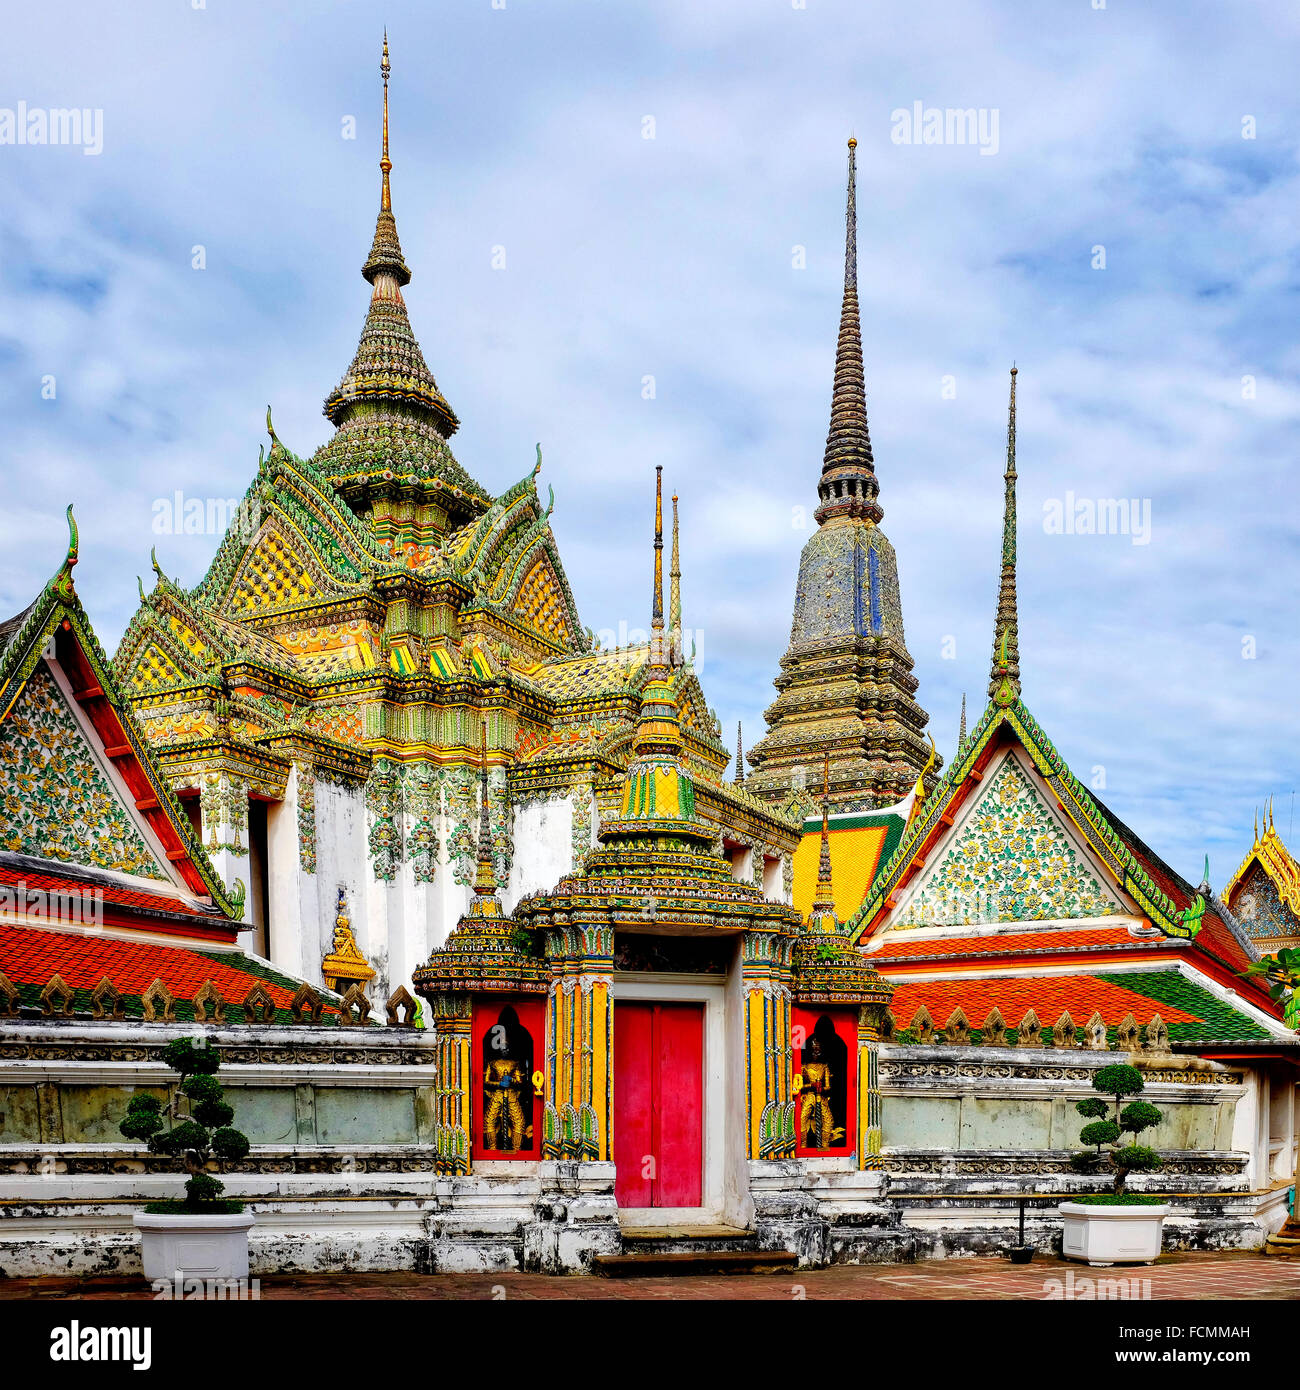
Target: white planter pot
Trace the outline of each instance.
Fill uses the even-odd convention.
[[[1063,1221],[1062,1253],[1065,1258],[1083,1261],[1095,1266],[1151,1263],[1161,1253],[1163,1220],[1171,1211],[1167,1205],[1103,1206],[1062,1201],[1059,1208]]]
[[[248,1233],[255,1221],[251,1213],[198,1215],[192,1214],[154,1214],[139,1212],[134,1215],[134,1225],[141,1231],[144,1273],[147,1280],[173,1280],[176,1276],[209,1279],[247,1279],[249,1272]]]

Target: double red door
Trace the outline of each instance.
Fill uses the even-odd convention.
[[[616,1001],[614,1008],[614,1155],[616,1166],[616,1201],[625,1208],[702,1206],[703,1148],[703,1004]]]

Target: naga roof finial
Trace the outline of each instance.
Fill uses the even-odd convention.
[[[151,548],[151,565],[158,581],[164,580],[165,576],[157,559],[156,546]]]
[[[539,441],[536,445],[536,462],[532,477],[536,478],[540,473],[542,469],[542,447]]]
[[[79,534],[73,511],[73,504],[69,503],[66,509],[66,518],[69,530],[69,543],[64,565],[69,569],[78,563],[79,551]]]
[[[1016,578],[1017,546],[1016,473],[1016,386],[1017,368],[1013,365],[1010,372],[1010,386],[1006,464],[1004,476],[1004,518],[1001,557],[1001,572],[995,621],[994,650],[989,687],[989,697],[1000,706],[1005,707],[1015,703],[1021,694],[1018,654],[1018,616]]]
[[[266,415],[266,424],[267,432],[273,442],[273,446],[279,442],[273,426],[272,415],[272,407],[268,403]]]

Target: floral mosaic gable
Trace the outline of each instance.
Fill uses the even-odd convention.
[[[1016,759],[1008,757],[985,790],[970,817],[956,833],[893,925],[899,927],[978,924],[1009,921],[1096,917],[1125,910],[1063,832]]]
[[[0,849],[159,879],[166,877],[141,833],[91,753],[78,722],[45,666],[38,665],[6,721],[0,724],[0,765],[4,780],[4,819],[0,831]]]
[[[1231,909],[1251,938],[1259,940],[1300,935],[1300,922],[1282,901],[1277,887],[1262,866],[1258,862],[1250,869],[1234,894]]]

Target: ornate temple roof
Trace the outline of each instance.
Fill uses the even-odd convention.
[[[78,560],[78,532],[69,506],[70,543],[63,566],[22,614],[0,626],[0,757],[9,785],[0,850],[23,858],[15,873],[33,869],[42,861],[55,877],[78,868],[149,896],[153,882],[166,887],[162,897],[148,906],[229,938],[237,913],[207,858],[188,817],[158,769],[76,593],[72,572]],[[119,896],[118,907],[130,908],[131,900]]]
[[[471,516],[487,505],[491,498],[459,465],[447,442],[459,426],[458,419],[437,384],[411,328],[401,290],[412,278],[403,256],[392,209],[388,133],[389,58],[386,39],[381,67],[384,91],[381,203],[371,250],[361,272],[373,291],[355,356],[342,379],[326,399],[323,412],[336,427],[336,433],[315,455],[312,462],[352,499],[363,500],[374,488],[434,496],[451,516]]]
[[[1276,831],[1271,804],[1264,813],[1262,834],[1257,818],[1252,847],[1226,886],[1222,896],[1249,937],[1261,944],[1296,944],[1294,938],[1300,937],[1300,867]]]

